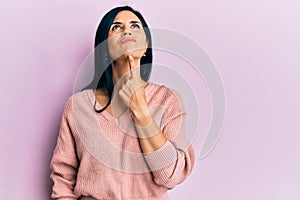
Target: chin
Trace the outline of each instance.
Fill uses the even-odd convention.
[[[139,59],[143,56],[143,52],[145,51],[129,51],[125,53],[126,58],[128,55],[132,55],[134,59]]]
[[[134,59],[139,59],[145,54],[143,53],[147,50],[144,48],[139,48],[135,46],[133,47],[128,46],[125,48],[115,49],[115,51],[110,52],[110,55],[113,60],[121,59],[126,58],[127,58],[128,55],[132,55]]]

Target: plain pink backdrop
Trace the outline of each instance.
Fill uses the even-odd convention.
[[[234,0],[222,1],[204,1],[194,0],[177,2],[153,0],[144,1],[132,0],[129,4],[142,12],[151,27],[158,27],[176,30],[193,39],[204,47],[216,64],[222,76],[226,90],[227,104],[226,122],[220,140],[212,153],[203,160],[198,160],[192,174],[187,181],[170,192],[171,199],[242,200],[262,199],[267,200],[300,199],[300,130],[299,126],[300,106],[300,64],[299,60],[300,32],[299,16],[300,2],[295,0],[265,0],[243,1]],[[20,1],[13,0],[0,2],[1,85],[2,94],[0,101],[1,112],[0,167],[0,199],[25,200],[36,200],[49,199],[51,183],[49,176],[49,164],[56,141],[63,106],[66,100],[71,94],[76,74],[84,58],[92,49],[97,26],[104,13],[113,7],[121,5],[122,1],[111,2],[96,0],[75,1],[67,0],[38,1],[34,0]]]

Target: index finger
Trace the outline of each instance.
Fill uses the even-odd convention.
[[[132,78],[133,77],[132,70],[133,57],[130,55],[128,55],[127,58],[129,65],[130,74],[130,78]]]

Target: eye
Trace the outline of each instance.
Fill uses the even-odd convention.
[[[138,24],[134,23],[130,26],[134,29],[139,29],[140,27]]]
[[[117,24],[113,26],[112,26],[111,30],[113,31],[121,28],[121,26]]]

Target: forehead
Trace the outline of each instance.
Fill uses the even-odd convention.
[[[116,16],[114,20],[115,23],[117,21],[121,22],[130,20],[131,22],[131,20],[138,21],[140,22],[139,18],[133,13],[130,11],[124,10],[126,11],[120,11]]]

